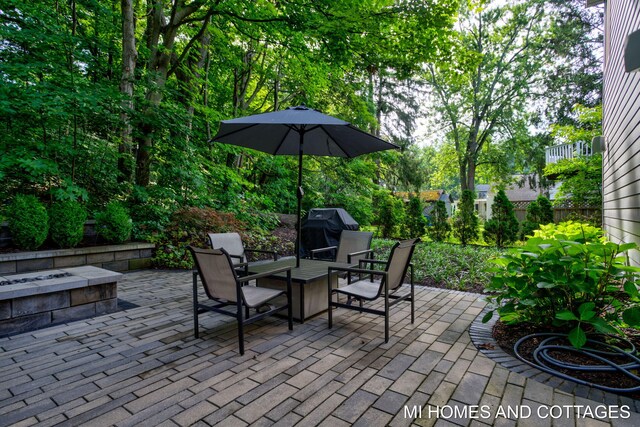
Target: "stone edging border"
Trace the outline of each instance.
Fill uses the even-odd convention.
[[[626,396],[605,392],[596,388],[575,383],[552,375],[521,361],[502,350],[493,337],[492,331],[497,319],[495,315],[488,323],[482,323],[482,318],[489,310],[485,307],[472,323],[469,328],[469,334],[472,342],[477,349],[487,357],[503,367],[509,370],[553,388],[576,396],[610,405],[627,405],[633,411],[640,413],[640,400],[636,400]]]

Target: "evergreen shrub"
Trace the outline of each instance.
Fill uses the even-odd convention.
[[[423,214],[423,205],[421,201],[418,197],[412,197],[406,207],[406,211],[405,215],[408,235],[405,235],[406,238],[412,238],[424,236],[427,222]]]
[[[453,230],[454,236],[458,238],[463,246],[471,242],[478,238],[478,229],[479,221],[474,206],[475,193],[470,190],[464,190],[462,193],[458,209],[453,220]]]
[[[429,229],[429,235],[431,239],[437,242],[441,242],[446,240],[448,238],[451,231],[451,225],[449,224],[447,211],[445,202],[440,200],[436,202],[435,208],[432,212],[432,217],[433,225]]]
[[[62,248],[72,248],[76,246],[81,242],[84,232],[84,224],[87,218],[87,213],[85,209],[78,201],[67,200],[66,201],[54,202],[49,211],[49,225],[51,238],[56,244]]]
[[[133,226],[131,218],[128,212],[124,206],[118,202],[111,202],[106,207],[104,211],[97,213],[95,217],[96,221],[96,228],[98,235],[105,239],[108,243],[122,243],[130,238]]]
[[[47,211],[44,205],[34,195],[16,195],[12,203],[10,203],[5,212],[14,244],[19,248],[25,250],[35,250],[43,244],[48,234],[49,224]]]
[[[484,230],[484,238],[487,243],[492,243],[501,248],[508,244],[518,240],[519,223],[515,215],[513,205],[508,199],[503,189],[499,190],[492,205],[492,217],[485,223]]]

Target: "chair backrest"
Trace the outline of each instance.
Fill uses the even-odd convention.
[[[237,277],[233,267],[233,263],[228,253],[223,249],[204,249],[188,246],[207,295],[210,299],[223,300],[231,302],[237,302]]]
[[[410,263],[416,244],[420,241],[419,237],[398,242],[392,247],[387,264],[386,269],[388,276],[388,285],[389,291],[395,290],[402,285]]]
[[[233,264],[243,263],[247,262],[244,248],[241,237],[238,233],[234,232],[228,233],[208,233],[209,238],[212,249],[219,249],[223,248],[232,258]]]
[[[364,232],[348,230],[342,230],[336,256],[336,262],[348,263],[348,254],[365,250],[370,249],[373,233],[371,232]],[[361,255],[359,256],[354,256],[351,261],[355,263],[360,259],[366,258],[366,255]]]

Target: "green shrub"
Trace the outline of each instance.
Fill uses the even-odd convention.
[[[478,238],[478,218],[474,206],[475,193],[470,190],[463,190],[458,210],[454,216],[453,223],[453,232],[455,237],[457,237],[462,245],[469,243]]]
[[[169,223],[161,233],[152,240],[157,246],[154,262],[157,266],[167,268],[193,268],[193,262],[191,256],[185,247],[191,245],[197,247],[210,247],[207,233],[234,232],[239,232],[244,238],[246,225],[237,219],[234,214],[221,212],[208,208],[189,207],[180,209],[173,214]],[[245,241],[245,246],[250,247],[249,243]]]
[[[147,188],[136,186],[133,190],[131,197],[128,201],[127,205],[131,214],[133,224],[132,233],[132,239],[139,241],[148,241],[163,230],[169,222],[173,210],[177,209],[175,201],[169,190],[155,186]]]
[[[380,228],[381,233],[383,238],[399,237],[398,226],[404,222],[404,213],[403,204],[401,200],[387,192],[379,192],[378,197],[379,203],[376,221]]]
[[[106,207],[104,211],[95,214],[97,234],[110,243],[122,243],[130,238],[132,229],[132,221],[127,209],[118,202],[111,202]]]
[[[604,233],[601,229],[588,223],[584,223],[573,221],[566,221],[556,224],[552,223],[540,226],[539,229],[534,231],[534,237],[546,239],[574,240],[582,243],[595,242],[605,243]]]
[[[48,215],[45,207],[34,195],[16,195],[13,201],[6,209],[6,215],[13,242],[19,248],[25,250],[35,250],[43,244],[47,237],[49,228]]]
[[[517,240],[519,228],[519,223],[515,215],[513,205],[508,199],[503,189],[499,190],[492,205],[492,217],[484,224],[484,238],[487,243],[492,243],[501,248],[508,244]]]
[[[525,220],[522,224],[521,235],[522,240],[533,235],[534,231],[538,229],[541,224],[553,223],[554,219],[553,208],[550,201],[544,196],[540,195],[537,199],[531,202],[527,207],[526,216]]]
[[[586,343],[586,332],[621,333],[621,326],[640,327],[640,314],[638,286],[640,268],[625,265],[627,251],[638,248],[635,243],[620,245],[602,241],[592,232],[589,238],[572,239],[554,229],[551,238],[534,237],[528,240],[525,245],[497,259],[498,266],[486,290],[494,294],[489,299],[494,309],[484,317],[486,323],[496,310],[502,321],[507,324],[530,323],[536,326],[552,326],[568,330],[570,343],[578,349]],[[578,229],[572,225],[566,229]]]
[[[54,202],[51,207],[49,213],[50,234],[53,241],[62,248],[72,248],[79,244],[83,237],[84,231],[84,224],[87,218],[87,213],[83,206],[78,202],[70,200]]]
[[[424,235],[427,222],[423,214],[423,205],[420,199],[416,197],[412,197],[406,207],[405,218],[406,230],[407,232],[404,237],[409,238],[420,237]]]
[[[446,209],[446,205],[444,201],[437,201],[434,208],[432,212],[432,217],[433,225],[429,229],[429,237],[436,242],[440,242],[445,240],[448,238],[451,231],[451,225],[449,224],[447,211]]]

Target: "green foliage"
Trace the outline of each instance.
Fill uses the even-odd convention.
[[[489,260],[503,254],[502,250],[490,247],[464,246],[454,244],[435,242],[425,242],[416,246],[412,261],[414,265],[414,277],[415,283],[444,283],[446,287],[450,289],[466,291],[471,290],[475,287],[488,285],[492,275],[491,271],[492,265]],[[377,259],[387,259],[391,247],[395,242],[391,240],[373,239],[372,244]]]
[[[462,193],[458,209],[453,218],[453,233],[455,237],[459,239],[462,245],[469,243],[478,238],[478,224],[479,220],[475,211],[474,204],[475,193],[470,190],[464,190]]]
[[[180,209],[173,213],[170,221],[162,233],[154,237],[153,241],[157,246],[154,262],[157,266],[165,268],[193,268],[193,261],[186,248],[189,245],[196,247],[210,247],[207,233],[237,232],[245,235],[246,225],[237,219],[233,213],[219,212],[209,208],[200,208],[192,207]]]
[[[395,237],[401,234],[398,228],[404,223],[405,215],[404,209],[402,201],[387,191],[378,191],[376,198],[377,202],[377,210],[376,223],[379,225],[382,237],[386,238]]]
[[[423,204],[420,199],[416,197],[412,197],[406,206],[405,217],[405,224],[406,236],[404,237],[411,238],[420,237],[424,235],[427,222],[423,214]]]
[[[603,243],[606,241],[602,229],[587,223],[583,223],[574,221],[566,221],[556,224],[551,223],[541,225],[534,233],[533,237],[545,239],[555,239],[577,241],[582,243],[595,242]]]
[[[581,156],[570,159],[564,159],[546,166],[544,172],[546,176],[551,177],[562,182],[556,194],[555,204],[560,205],[568,201],[575,206],[591,206],[600,207],[602,204],[602,154],[595,154],[587,157]]]
[[[569,340],[577,349],[583,345],[586,332],[611,333],[621,333],[621,326],[640,327],[640,319],[636,319],[637,305],[640,301],[638,290],[640,268],[627,266],[627,252],[638,247],[634,244],[619,245],[609,242],[604,242],[594,234],[574,240],[556,230],[546,230],[554,236],[550,238],[532,237],[524,246],[516,249],[496,260],[497,267],[489,285],[486,290],[493,294],[489,299],[503,322],[510,324],[527,322],[537,326],[552,326],[564,328],[569,332]],[[485,317],[484,322],[491,317],[493,310]],[[566,228],[573,229],[575,224]]]
[[[444,241],[449,237],[451,230],[451,226],[449,222],[445,202],[440,200],[436,202],[436,203],[432,213],[432,226],[428,230],[429,237],[436,242],[440,242]]]
[[[486,242],[493,243],[500,248],[517,240],[519,228],[519,223],[515,215],[513,205],[508,199],[503,189],[500,189],[497,194],[492,205],[492,217],[484,224],[484,238]]]
[[[53,202],[50,208],[49,213],[50,234],[51,238],[56,244],[62,248],[72,248],[78,245],[82,240],[84,232],[84,225],[87,218],[87,210],[78,202],[70,200]]]
[[[165,188],[157,186],[145,187],[135,186],[131,196],[127,204],[132,220],[132,239],[138,241],[150,241],[156,235],[161,232],[170,220],[171,212],[177,208],[177,204],[173,197],[173,194]]]
[[[535,230],[539,229],[540,225],[543,224],[553,223],[553,209],[550,200],[544,196],[540,195],[536,200],[531,202],[527,207],[525,220],[522,224],[521,234],[520,235],[522,240],[524,240],[526,236],[532,236],[534,231]]]
[[[43,244],[47,236],[49,228],[49,224],[47,211],[44,205],[33,195],[26,195],[18,194],[5,210],[5,213],[14,244],[21,249],[28,250],[35,250]]]
[[[133,226],[132,220],[126,208],[120,202],[110,202],[103,211],[99,212],[95,215],[97,234],[106,240],[107,242],[119,244],[124,242],[130,238]]]

